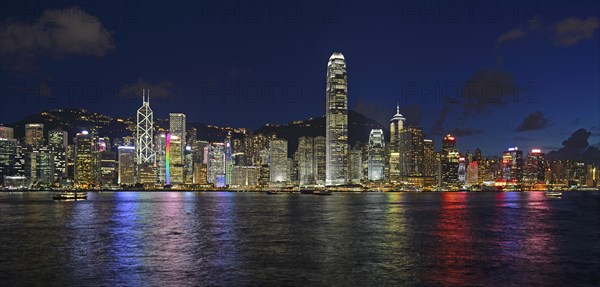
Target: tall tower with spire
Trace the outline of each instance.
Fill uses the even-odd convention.
[[[340,53],[334,52],[329,59],[327,71],[326,94],[326,178],[325,185],[342,185],[346,183],[347,167],[348,141],[348,102],[347,79],[346,64],[344,56]]]
[[[402,130],[404,130],[404,124],[406,119],[400,114],[399,109],[399,103],[397,103],[396,113],[390,121],[390,146],[389,151],[390,153],[389,158],[390,182],[400,182],[400,166],[401,158],[403,155],[402,147],[401,134]]]
[[[147,91],[143,89],[143,102],[141,107],[137,111],[136,141],[135,145],[138,165],[147,164],[154,164],[155,160],[155,154],[152,147],[153,139],[153,127],[154,123],[153,118],[153,112],[150,107],[149,98],[149,90]]]

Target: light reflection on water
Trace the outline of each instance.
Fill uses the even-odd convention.
[[[73,202],[52,201],[50,193],[0,193],[0,281],[5,285],[32,285],[52,282],[58,285],[286,285],[520,285],[597,285],[600,253],[600,204],[598,192],[566,193],[562,199],[548,198],[541,192],[513,193],[402,193],[338,194],[331,196],[317,196],[296,194],[268,195],[259,193],[125,192],[90,193],[88,200]]]

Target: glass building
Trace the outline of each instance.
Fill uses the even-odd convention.
[[[326,89],[326,185],[342,185],[346,183],[347,167],[348,137],[348,113],[347,108],[348,99],[347,82],[346,63],[344,57],[341,53],[336,52],[331,55],[328,63]]]
[[[385,156],[385,144],[383,130],[379,129],[372,129],[370,133],[369,139],[368,156],[368,180],[373,181],[384,180]]]

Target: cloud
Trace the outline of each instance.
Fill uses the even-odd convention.
[[[515,28],[505,33],[500,35],[496,40],[497,44],[499,45],[507,41],[520,39],[525,37],[526,33],[524,29],[522,28]]]
[[[572,134],[569,138],[562,142],[562,147],[558,150],[549,152],[547,156],[548,160],[572,160],[589,163],[598,163],[600,160],[600,150],[596,147],[589,145],[588,140],[592,133],[582,128],[580,128]]]
[[[573,17],[561,21],[554,26],[555,40],[555,44],[563,46],[570,46],[576,44],[582,40],[592,38],[595,31],[600,26],[600,22],[597,18],[593,17],[588,17],[585,21],[577,17]]]
[[[489,112],[492,108],[505,105],[506,101],[505,99],[509,97],[514,96],[517,90],[512,74],[502,71],[494,69],[483,69],[474,73],[464,84],[460,96],[457,98],[445,99],[446,103],[438,115],[431,130],[434,135],[440,135],[445,134],[453,129],[444,128],[447,126],[447,118],[451,113],[456,114],[458,118],[458,122],[452,124],[455,126],[463,126],[471,116],[478,115]]]
[[[541,111],[536,111],[531,113],[526,117],[525,117],[521,123],[516,129],[516,131],[522,132],[527,131],[544,129],[548,124],[548,120],[545,117]]]
[[[142,93],[142,89],[148,90],[150,94],[150,99],[171,99],[175,98],[178,92],[177,88],[173,83],[168,81],[164,81],[157,83],[152,83],[141,78],[139,78],[136,83],[127,84],[122,87],[119,92],[119,96],[122,97],[136,99],[141,98]]]
[[[17,68],[33,68],[37,59],[43,55],[49,55],[58,58],[72,56],[89,56],[102,57],[115,47],[111,32],[107,30],[97,18],[88,14],[79,7],[60,9],[48,9],[44,10],[41,17],[32,23],[26,23],[9,21],[0,26],[0,58]]]
[[[560,46],[569,46],[574,45],[586,39],[592,38],[594,33],[600,26],[600,21],[595,17],[591,16],[584,20],[577,17],[567,18],[560,21],[553,26],[543,25],[539,19],[540,18],[533,18],[529,21],[529,25],[525,27],[520,27],[514,28],[509,31],[502,34],[496,38],[497,47],[506,42],[520,40],[526,38],[531,34],[536,35],[543,35],[554,39],[554,44]]]
[[[488,111],[488,108],[496,106],[503,105],[503,98],[515,95],[517,89],[514,83],[513,77],[510,73],[492,69],[482,69],[473,74],[471,78],[466,82],[462,92],[463,112],[463,117],[466,117],[473,113],[478,114]]]

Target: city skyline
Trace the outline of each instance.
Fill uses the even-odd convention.
[[[14,21],[1,21],[0,28],[3,38],[10,39],[2,44],[2,104],[0,123],[10,124],[29,114],[49,109],[75,107],[101,112],[111,111],[111,116],[120,117],[128,115],[132,107],[138,107],[139,92],[144,88],[152,90],[155,118],[164,118],[172,111],[186,113],[192,122],[254,129],[266,123],[281,124],[323,115],[325,75],[322,59],[339,50],[347,57],[350,80],[348,107],[386,126],[397,102],[409,125],[421,126],[426,136],[437,139],[450,132],[460,137],[459,147],[471,150],[479,146],[496,153],[514,145],[549,150],[560,148],[562,141],[580,127],[591,131],[590,144],[600,143],[598,69],[598,26],[597,3],[589,2],[565,8],[534,2],[527,4],[497,3],[491,7],[503,13],[497,17],[487,16],[482,9],[473,9],[473,16],[451,19],[444,2],[433,2],[431,9],[440,13],[438,18],[421,15],[423,7],[417,6],[412,14],[410,3],[375,3],[372,8],[362,7],[359,3],[300,4],[287,7],[304,11],[300,18],[289,18],[276,9],[272,19],[263,14],[255,22],[247,18],[245,3],[231,2],[234,8],[179,2],[164,8],[151,3],[141,8],[124,5],[121,19],[110,13],[111,3],[89,8],[83,3],[78,9],[58,2],[53,6],[39,3],[28,10],[6,10]],[[51,48],[23,43],[15,29],[44,38],[49,31],[39,29],[35,21],[89,29],[93,48],[75,46],[70,50],[60,46]],[[491,94],[488,101],[470,103],[457,94],[467,91],[465,83],[496,84],[506,89],[501,106]],[[174,28],[190,35],[196,32],[206,37],[191,37],[187,45],[171,46],[153,41],[158,36],[174,43]],[[273,42],[267,35],[278,35],[288,30],[296,33],[297,40]],[[181,14],[162,26],[147,19],[159,16]],[[250,43],[243,52],[232,45],[222,48],[222,43]],[[81,18],[67,18],[68,12],[82,16],[93,24],[81,26]],[[297,41],[315,42],[314,48],[300,49]],[[259,98],[241,91],[256,91],[257,86],[261,90]],[[507,89],[515,87],[521,92],[518,97]],[[320,16],[312,19],[308,11],[318,11]],[[474,86],[472,91],[481,97],[482,89]],[[48,13],[59,16],[43,22]],[[467,6],[457,6],[467,16]],[[283,66],[273,59],[286,59]],[[388,12],[368,13],[383,8]],[[506,139],[506,144],[497,142],[496,138]],[[15,59],[23,60],[23,65],[16,65]],[[18,104],[19,109],[4,108]],[[32,58],[22,57],[28,51]],[[16,51],[15,44],[24,48]],[[259,4],[258,9],[269,8]],[[209,31],[206,26],[217,27]]]

